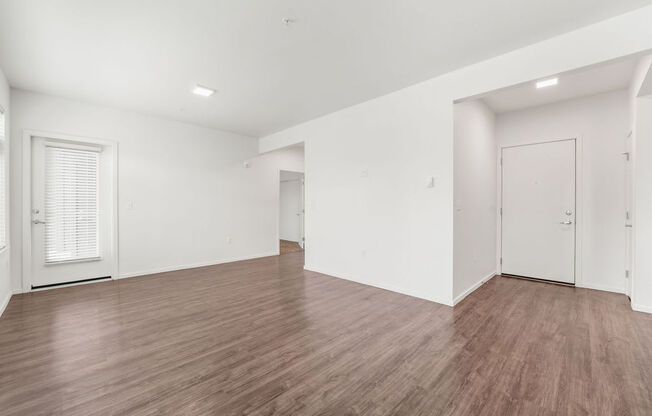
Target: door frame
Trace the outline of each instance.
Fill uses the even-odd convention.
[[[532,141],[516,144],[504,145],[500,143],[497,147],[497,159],[496,163],[497,169],[497,237],[496,270],[502,275],[502,266],[501,262],[502,254],[502,222],[503,180],[502,157],[503,149],[558,142],[563,141],[575,141],[575,242],[574,265],[575,276],[574,283],[576,287],[584,287],[582,276],[582,247],[583,227],[582,178],[583,142],[580,135],[567,138]]]
[[[276,193],[277,197],[276,212],[276,243],[277,241],[276,255],[280,255],[280,248],[279,244],[280,240],[280,194],[281,172],[282,171],[297,173],[302,174],[301,188],[302,208],[303,212],[302,213],[301,232],[302,244],[300,244],[305,251],[305,171],[303,172],[296,170],[278,168],[277,170]]]
[[[52,132],[27,129],[23,131],[22,142],[22,208],[21,212],[22,218],[22,247],[23,251],[22,262],[22,292],[26,293],[32,291],[32,244],[31,227],[32,183],[32,139],[36,137],[73,142],[79,142],[102,146],[109,152],[111,173],[110,178],[111,188],[110,192],[111,204],[111,212],[109,216],[111,235],[112,269],[111,280],[117,279],[119,270],[118,231],[118,142],[114,140],[76,136]],[[69,286],[89,283],[93,282],[63,284],[55,287]],[[48,290],[46,289],[34,289],[38,290]]]

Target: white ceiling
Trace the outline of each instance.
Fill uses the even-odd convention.
[[[479,97],[497,114],[538,106],[611,91],[627,89],[632,81],[636,65],[640,61],[640,56],[635,56],[626,59],[594,66],[558,75],[558,85],[537,89],[535,81],[485,94]]]
[[[652,3],[652,0],[400,0],[0,0],[0,65],[14,87],[103,104],[259,137],[458,68]],[[218,89],[218,93],[207,99],[189,94],[195,82]],[[286,28],[281,18],[291,17],[297,21]]]

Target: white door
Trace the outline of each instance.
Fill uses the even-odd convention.
[[[300,225],[301,229],[300,238],[301,238],[299,244],[301,248],[305,249],[305,177],[302,175],[300,182],[301,182],[300,210]]]
[[[545,143],[502,148],[502,273],[568,283],[575,283],[575,246],[576,140],[563,140]]]
[[[280,239],[299,243],[301,246],[303,238],[303,175],[295,172],[289,172],[290,178],[282,179],[280,183],[280,230],[279,228]]]
[[[111,199],[110,184],[110,164],[101,146],[34,137],[32,141],[32,168],[31,244],[31,284],[33,288],[111,277],[112,267],[110,216]]]
[[[624,154],[625,172],[625,187],[626,191],[625,212],[624,218],[625,234],[625,277],[627,278],[626,287],[626,295],[631,298],[632,280],[633,248],[632,212],[633,208],[633,172],[631,160],[633,155],[632,150],[632,136],[631,134],[625,139],[626,143],[626,150]]]

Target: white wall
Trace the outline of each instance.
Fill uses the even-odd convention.
[[[302,208],[302,186],[303,174],[294,172],[281,171],[279,206],[280,215],[279,224],[279,235],[280,239],[289,241],[300,242],[302,237],[302,216],[299,215]]]
[[[12,89],[11,139],[12,143],[12,228],[20,231],[22,218],[22,130],[31,129],[119,141],[119,260],[120,276],[131,276],[153,272],[274,254],[278,252],[277,230],[278,212],[278,169],[303,170],[303,157],[301,149],[291,149],[258,156],[256,139],[158,118]],[[22,262],[20,250],[15,250],[12,260],[13,287],[18,290],[21,285]],[[22,246],[22,233],[13,233],[12,246]],[[251,160],[250,168],[243,168],[244,160]]]
[[[580,138],[582,146],[580,166],[582,201],[579,226],[581,235],[581,274],[575,277],[578,286],[624,293],[626,284],[625,271],[625,159],[622,154],[625,150],[625,141],[630,129],[628,92],[623,90],[498,115],[496,119],[496,137],[499,145],[505,146],[561,139]]]
[[[5,205],[7,215],[6,232],[6,236],[8,245],[0,252],[0,315],[2,314],[12,294],[12,289],[10,269],[11,247],[10,241],[11,237],[11,231],[9,225],[9,208],[11,197],[9,186],[7,186],[5,195],[6,197]],[[10,134],[10,126],[11,122],[10,117],[10,88],[2,70],[0,68],[0,107],[4,110],[5,118],[5,132],[6,138],[4,157],[5,157],[6,175],[5,181],[7,185],[9,184],[10,170],[9,164],[11,147],[9,138]]]
[[[636,310],[652,313],[652,258],[650,254],[652,250],[652,95],[638,97],[640,88],[646,78],[652,82],[652,58],[646,58],[640,63],[630,90],[630,97],[633,114],[632,123],[633,127],[634,147],[634,216],[633,220],[634,240],[634,260],[632,291],[632,307]]]
[[[650,6],[529,46],[299,125],[260,139],[259,150],[263,152],[304,141],[306,154],[306,266],[334,275],[449,304],[453,302],[453,101],[585,66],[652,49],[652,6]],[[438,176],[437,186],[430,190],[424,186],[429,175]],[[350,201],[346,208],[335,201]],[[349,235],[345,242],[339,237],[345,232]]]
[[[496,210],[497,168],[496,164],[497,152],[495,133],[495,115],[481,100],[471,100],[454,105],[454,266],[453,293],[454,303],[459,302],[465,296],[496,273],[496,237],[497,223]]]

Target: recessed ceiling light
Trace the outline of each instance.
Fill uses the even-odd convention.
[[[552,78],[540,81],[536,83],[536,88],[543,88],[556,85],[558,84],[558,78],[554,77],[556,78]]]
[[[192,91],[194,94],[206,97],[208,97],[214,94],[215,90],[200,85],[196,85]]]

